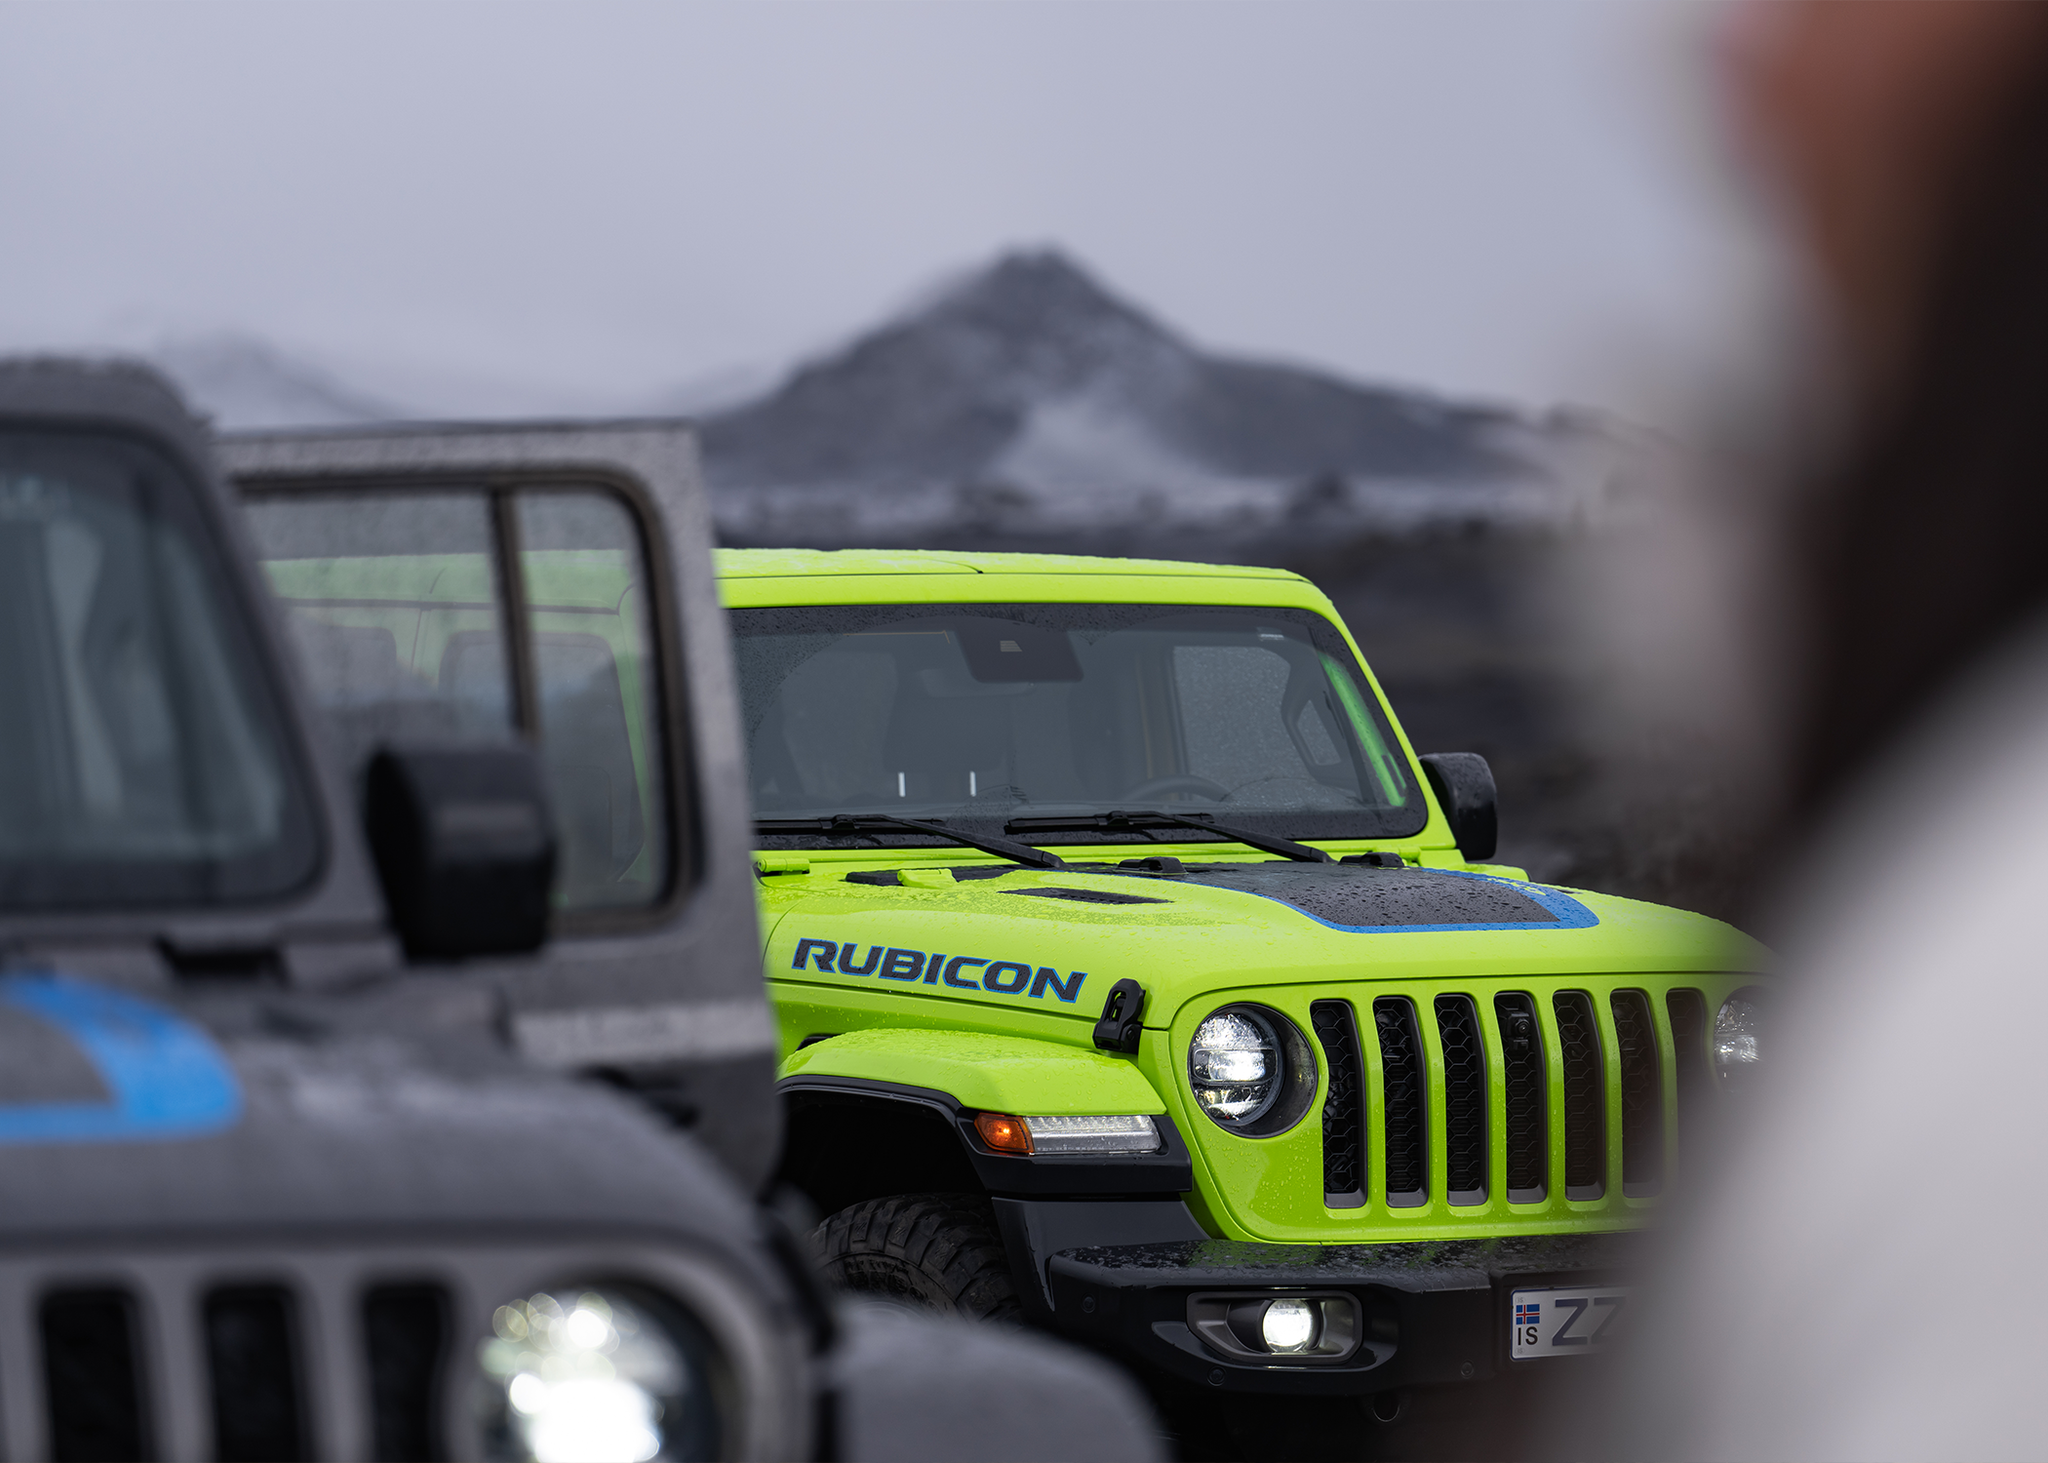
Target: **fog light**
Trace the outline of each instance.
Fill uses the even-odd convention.
[[[1316,1309],[1307,1299],[1289,1298],[1274,1301],[1267,1307],[1261,1321],[1261,1337],[1270,1351],[1277,1354],[1289,1354],[1307,1351],[1314,1343],[1318,1327]]]
[[[1261,1365],[1317,1365],[1359,1357],[1366,1366],[1376,1364],[1374,1352],[1362,1347],[1366,1320],[1358,1297],[1332,1292],[1274,1296],[1239,1292],[1210,1292],[1191,1295],[1187,1303],[1187,1326],[1213,1351],[1230,1360]]]

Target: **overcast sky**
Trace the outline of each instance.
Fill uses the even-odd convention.
[[[1719,186],[1697,92],[1700,13],[1644,4],[1540,3],[951,3],[187,4],[0,5],[0,350],[52,345],[146,346],[169,335],[248,332],[419,410],[627,410],[734,372],[766,372],[850,335],[944,275],[1016,244],[1056,243],[1202,343],[1465,395],[1636,407],[1648,361],[1676,361],[1724,329],[1749,238]]]

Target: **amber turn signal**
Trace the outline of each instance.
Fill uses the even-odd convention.
[[[975,1116],[975,1127],[982,1140],[994,1151],[1028,1156],[1035,1152],[1031,1136],[1023,1119],[1009,1115],[983,1111]]]

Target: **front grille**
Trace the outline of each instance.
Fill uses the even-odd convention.
[[[210,1385],[216,1459],[221,1463],[297,1462],[307,1456],[297,1350],[297,1334],[291,1294],[280,1286],[221,1287],[208,1294],[203,1305],[203,1327]]]
[[[1329,1208],[1356,1208],[1365,1203],[1365,1137],[1367,1117],[1365,1086],[1356,1022],[1349,1002],[1325,999],[1311,1005],[1311,1023],[1324,1052],[1328,1073],[1328,1088],[1322,1116],[1324,1203]]]
[[[1428,1201],[1427,1140],[1428,1121],[1422,1048],[1416,1031],[1413,1004],[1404,997],[1382,997],[1373,1004],[1382,1060],[1385,1125],[1385,1202],[1391,1207],[1417,1207]]]
[[[1565,1135],[1565,1179],[1567,1199],[1582,1201],[1599,1199],[1605,1191],[1605,1077],[1597,1026],[1589,997],[1583,992],[1560,992],[1553,999],[1563,1072],[1562,1094]]]
[[[429,1284],[379,1285],[364,1296],[363,1322],[369,1372],[373,1456],[377,1463],[435,1463],[447,1456],[440,1434],[438,1408],[442,1363],[447,1347],[447,1297],[439,1287]]]
[[[223,1281],[196,1285],[185,1261],[131,1263],[115,1267],[129,1277],[117,1284],[69,1285],[46,1278],[52,1262],[5,1259],[0,1294],[12,1287],[38,1297],[30,1318],[41,1362],[41,1406],[20,1408],[0,1397],[6,1457],[46,1456],[67,1463],[201,1456],[232,1463],[366,1455],[385,1463],[428,1463],[450,1455],[440,1431],[442,1384],[456,1334],[450,1291],[439,1283],[379,1284],[374,1270],[316,1260],[300,1275],[263,1280],[231,1278],[254,1267],[222,1256]],[[483,1275],[479,1291],[511,1293],[541,1267],[522,1260],[504,1282]],[[291,1270],[293,1255],[264,1265],[273,1273]],[[0,1306],[0,1334],[15,1324]],[[343,1350],[354,1353],[351,1364],[333,1365]]]
[[[1471,999],[1462,995],[1439,995],[1435,1003],[1444,1068],[1445,1108],[1445,1164],[1448,1201],[1455,1206],[1484,1203],[1487,1179],[1487,1091],[1484,1049]]]
[[[70,1236],[64,1245],[0,1247],[0,1458],[82,1460],[290,1458],[375,1459],[396,1463],[485,1456],[488,1439],[468,1400],[497,1311],[522,1297],[587,1285],[629,1287],[701,1338],[717,1374],[716,1415],[694,1421],[726,1440],[719,1456],[814,1456],[796,1324],[770,1310],[774,1294],[686,1236],[649,1238],[585,1227],[576,1236],[373,1236],[357,1244],[336,1233],[224,1235],[212,1245]]]
[[[1377,1072],[1362,1063],[1357,1024],[1368,1008],[1335,998],[1312,1001],[1309,1014],[1330,1073],[1323,1119],[1323,1172],[1327,1207],[1409,1209],[1433,1203],[1461,1211],[1498,1213],[1497,1198],[1516,1205],[1608,1203],[1658,1196],[1668,1186],[1689,1115],[1711,1100],[1706,1043],[1706,996],[1696,988],[1610,989],[1468,992],[1455,989],[1377,996],[1369,1006],[1379,1059]],[[1368,1165],[1366,1133],[1384,1138]],[[1366,1174],[1380,1175],[1383,1185],[1376,1200]]]
[[[1641,990],[1614,991],[1611,1000],[1621,1078],[1622,1118],[1622,1157],[1624,1192],[1630,1196],[1652,1195],[1661,1187],[1663,1172],[1663,1116],[1662,1081],[1654,1026],[1647,998]]]
[[[1668,992],[1666,999],[1673,1044],[1675,1085],[1677,1094],[1677,1136],[1681,1157],[1687,1153],[1689,1140],[1695,1135],[1697,1119],[1710,1090],[1706,1042],[1706,1017],[1704,996],[1697,989],[1681,989]]]
[[[1504,1104],[1504,1138],[1507,1196],[1511,1203],[1539,1203],[1547,1196],[1549,1155],[1546,1116],[1547,1075],[1540,1027],[1532,998],[1526,993],[1512,992],[1496,995],[1495,1008],[1503,1052]]]
[[[38,1319],[43,1366],[49,1455],[59,1463],[117,1463],[154,1458],[140,1366],[134,1301],[125,1290],[109,1289],[55,1291],[42,1299]]]

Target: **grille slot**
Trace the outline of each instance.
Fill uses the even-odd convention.
[[[1687,1161],[1687,1142],[1697,1134],[1709,1092],[1706,1050],[1706,1018],[1704,994],[1691,988],[1668,991],[1666,1001],[1673,1041],[1676,1095],[1676,1116],[1680,1164]]]
[[[100,1463],[104,1460],[146,1460],[154,1458],[137,1344],[134,1302],[124,1290],[112,1289],[54,1291],[41,1301],[38,1318],[45,1384],[50,1456],[59,1463]]]
[[[447,1456],[439,1424],[439,1398],[448,1331],[448,1300],[442,1288],[428,1284],[395,1284],[370,1288],[363,1297],[363,1321],[371,1398],[373,1454],[378,1463],[437,1463]]]
[[[1558,1025],[1563,1082],[1562,1102],[1565,1143],[1566,1199],[1577,1201],[1597,1200],[1603,1196],[1606,1157],[1604,1069],[1591,999],[1583,992],[1560,992],[1552,998]]]
[[[1404,997],[1380,997],[1373,1005],[1382,1061],[1385,1126],[1385,1201],[1389,1207],[1417,1207],[1427,1202],[1427,1117],[1423,1057],[1412,1004]]]
[[[1546,1072],[1540,1027],[1532,998],[1527,993],[1503,993],[1495,996],[1495,1011],[1503,1047],[1504,1109],[1504,1141],[1508,1198],[1511,1203],[1541,1202],[1547,1195],[1548,1135],[1546,1116]]]
[[[210,1382],[216,1458],[222,1463],[297,1463],[309,1455],[298,1361],[297,1329],[292,1296],[276,1285],[245,1285],[214,1289],[204,1298],[202,1316]]]
[[[1324,1052],[1328,1074],[1328,1088],[1322,1116],[1323,1159],[1325,1206],[1331,1208],[1358,1208],[1365,1204],[1366,1144],[1365,1084],[1356,1021],[1348,1001],[1324,1000],[1311,1003],[1311,1023]]]
[[[1444,1067],[1445,1105],[1445,1170],[1448,1202],[1453,1205],[1483,1204],[1486,1199],[1487,1165],[1487,1091],[1484,1050],[1472,1001],[1464,995],[1438,995],[1434,1003]]]
[[[1662,1186],[1664,1161],[1662,1077],[1654,1023],[1647,996],[1637,989],[1613,992],[1610,1003],[1615,1025],[1621,1089],[1621,1139],[1624,1194],[1631,1197],[1655,1194]]]

